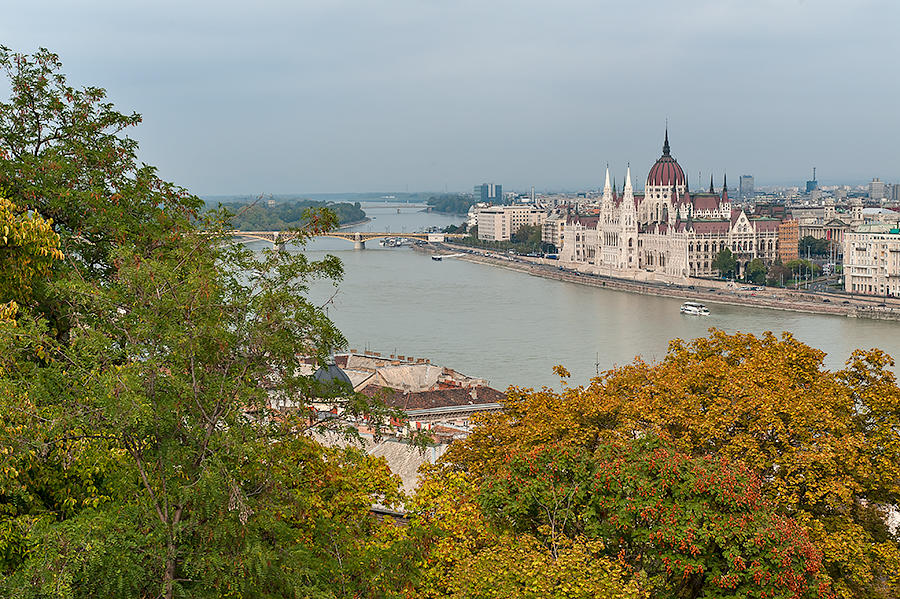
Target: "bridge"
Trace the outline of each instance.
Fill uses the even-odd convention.
[[[407,233],[385,232],[346,232],[336,231],[316,235],[316,237],[327,237],[341,239],[354,243],[354,249],[365,249],[365,242],[375,239],[392,237],[430,242],[442,242],[448,239],[457,239],[467,237],[465,234],[437,233]],[[290,231],[239,231],[235,230],[227,233],[233,237],[256,241],[263,241],[277,245],[284,245],[297,237],[297,233]]]

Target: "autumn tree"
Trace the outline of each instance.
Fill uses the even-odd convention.
[[[552,550],[540,538],[524,530],[513,531],[489,521],[489,512],[484,510],[480,498],[480,487],[471,475],[447,466],[427,467],[422,482],[408,505],[411,517],[408,535],[421,550],[420,564],[412,579],[412,596],[424,599],[451,597],[456,599],[497,598],[636,599],[648,597],[627,566],[605,556],[603,543],[582,537],[571,538],[560,535]]]
[[[637,361],[602,374],[586,387],[566,388],[560,393],[546,389],[539,391],[513,389],[508,398],[505,413],[492,415],[463,444],[451,451],[448,460],[484,479],[512,454],[553,443],[593,449],[603,443],[657,436],[678,451],[697,458],[708,456],[746,464],[763,482],[761,491],[765,499],[804,528],[821,557],[837,596],[885,598],[900,595],[900,554],[896,532],[888,526],[889,515],[897,511],[900,474],[900,394],[892,371],[893,361],[879,350],[855,351],[845,369],[830,373],[821,366],[824,354],[789,336],[729,334],[714,330],[710,336],[690,342],[673,341],[665,358],[656,365]]]

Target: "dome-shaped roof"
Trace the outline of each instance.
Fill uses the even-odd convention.
[[[670,155],[670,151],[667,133],[666,131],[663,153],[650,170],[648,175],[647,182],[647,186],[672,186],[685,185],[685,174],[675,158]]]
[[[331,363],[321,367],[313,374],[314,379],[322,383],[328,384],[339,383],[353,384],[347,374],[339,367],[335,364]]]

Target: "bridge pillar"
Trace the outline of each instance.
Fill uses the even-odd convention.
[[[357,250],[364,250],[365,248],[365,241],[359,240],[355,240],[354,243],[354,249]]]

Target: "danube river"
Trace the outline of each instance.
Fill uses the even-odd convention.
[[[553,365],[562,364],[572,373],[571,384],[585,384],[597,371],[631,362],[638,355],[649,361],[661,359],[670,339],[705,336],[709,327],[753,333],[790,331],[796,338],[827,352],[826,367],[840,368],[854,348],[880,347],[893,356],[900,355],[900,323],[711,304],[711,317],[692,317],[679,314],[681,300],[633,294],[538,278],[524,273],[452,259],[433,261],[428,254],[405,248],[384,248],[371,240],[364,251],[355,251],[350,243],[334,239],[317,239],[305,249],[312,259],[331,253],[342,259],[346,275],[336,288],[316,283],[310,295],[321,304],[337,292],[327,305],[328,314],[345,335],[351,348],[426,358],[469,375],[489,379],[491,386],[558,387],[559,380],[552,372]],[[461,223],[463,218],[421,212],[423,206],[362,204],[372,221],[353,230],[406,232]]]

